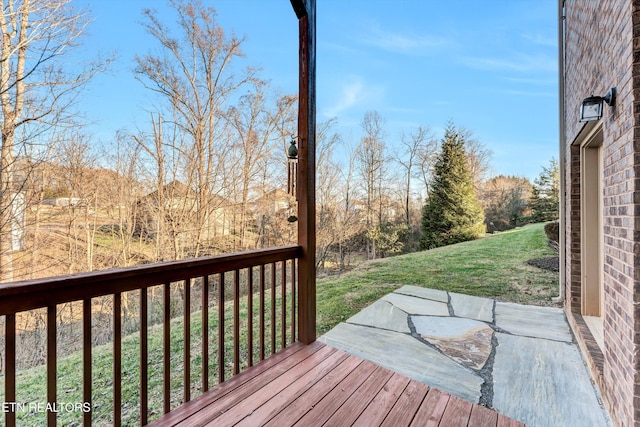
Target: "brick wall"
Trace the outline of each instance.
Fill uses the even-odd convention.
[[[580,267],[580,149],[572,145],[585,125],[578,122],[579,105],[583,99],[591,94],[604,95],[610,87],[617,86],[618,94],[615,108],[604,105],[602,158],[603,166],[604,284],[605,338],[603,380],[603,396],[615,423],[621,425],[640,424],[640,365],[638,360],[640,324],[640,203],[640,0],[567,0],[565,27],[565,136],[567,144],[565,148],[566,243],[567,247],[566,280],[566,309],[578,313],[581,306]]]

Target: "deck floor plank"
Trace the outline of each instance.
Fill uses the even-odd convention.
[[[270,426],[296,425],[305,426],[337,425],[344,426],[424,426],[525,427],[522,423],[513,420],[490,409],[473,404],[364,360],[320,343],[315,343],[307,346],[297,343],[259,363],[151,423],[154,427],[179,425],[192,427],[209,425]]]
[[[264,396],[249,397],[247,404],[242,406],[241,410],[245,412],[245,416],[238,422],[237,426],[250,426],[263,425],[291,402],[297,400],[304,393],[314,385],[320,381],[340,364],[349,356],[342,352],[335,352],[319,363],[316,367],[295,380],[279,392],[273,395],[273,390],[265,390]]]
[[[375,396],[386,384],[393,374],[391,371],[384,369],[377,369],[360,387],[357,392],[352,394],[346,402],[329,418],[325,424],[329,426],[348,426],[353,424],[364,411],[371,402]]]
[[[160,418],[149,423],[148,426],[173,426],[183,421],[191,415],[203,409],[223,396],[249,382],[260,375],[281,364],[286,365],[296,362],[298,358],[307,356],[321,349],[324,345],[314,343],[307,346],[299,343],[295,343],[285,350],[273,355],[245,372],[241,375],[236,376],[217,386],[205,393],[164,415]]]
[[[373,426],[379,426],[396,402],[410,381],[408,378],[396,373],[394,373],[385,386],[380,390],[359,418],[355,421],[354,426],[364,427]]]
[[[359,367],[363,360],[355,357],[349,357],[326,376],[324,380],[318,383],[301,395],[299,399],[288,403],[286,407],[280,412],[268,421],[265,426],[272,426],[277,427],[287,425],[293,425],[309,411],[314,407],[317,402],[323,398],[348,375]]]
[[[495,412],[485,407],[477,405],[474,405],[472,409],[468,425],[476,427],[496,427],[497,425],[498,414]]]
[[[437,389],[431,388],[415,415],[414,419],[410,425],[412,427],[424,426],[429,427],[435,427],[439,426],[441,420],[451,396]]]
[[[264,388],[274,387],[277,393],[281,388],[281,385],[286,383],[291,377],[291,375],[295,375],[294,380],[299,376],[303,374],[325,358],[330,356],[336,350],[325,347],[310,355],[303,360],[299,360],[294,365],[288,364],[285,366],[275,366],[268,371],[254,378],[242,386],[226,394],[210,405],[215,407],[215,412],[204,410],[200,411],[179,424],[186,427],[203,426],[215,420],[217,425],[226,425],[216,420],[223,415],[227,418],[235,418],[236,411],[231,409],[241,407],[244,401],[254,396],[258,392]]]
[[[336,354],[336,351],[326,353],[323,349],[298,364],[290,369],[284,374],[279,376],[268,383],[263,384],[252,393],[242,397],[243,405],[238,405],[233,402],[233,410],[228,410],[215,419],[210,421],[205,425],[216,425],[218,426],[235,425],[269,400],[275,395],[277,395],[302,378],[311,373],[307,378],[309,382],[318,371],[322,372],[326,366],[330,366],[337,361],[331,357]],[[232,396],[230,400],[235,400]]]
[[[429,387],[422,383],[412,380],[409,383],[381,425],[384,427],[394,427],[400,425],[410,425],[417,411],[428,392]]]
[[[323,425],[333,413],[339,409],[342,405],[376,369],[383,369],[370,362],[364,361],[358,370],[352,372],[332,390],[295,424],[302,426]]]
[[[501,414],[498,414],[498,420],[497,427],[525,427],[525,424],[507,417]]]
[[[460,398],[453,396],[451,396],[439,425],[450,427],[466,427],[471,414],[471,411],[473,404]]]

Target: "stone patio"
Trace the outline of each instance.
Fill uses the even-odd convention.
[[[379,300],[319,338],[322,342],[472,402],[484,405],[533,427],[562,426],[607,426],[611,424],[573,337],[563,311],[559,308],[528,306],[412,286],[404,286]]]

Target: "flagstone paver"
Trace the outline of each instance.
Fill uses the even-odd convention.
[[[472,402],[483,404],[532,427],[611,426],[610,419],[601,404],[584,362],[573,338],[563,310],[559,308],[527,306],[406,285],[384,297],[319,338],[322,342]]]
[[[412,316],[412,321],[418,334],[424,339],[438,348],[446,355],[465,366],[474,369],[481,369],[486,363],[492,351],[492,343],[493,329],[484,323],[471,319],[448,317]]]
[[[329,345],[372,362],[439,389],[475,403],[479,401],[483,379],[453,360],[409,335],[390,331],[345,323],[341,323],[318,339]]]
[[[452,359],[461,364],[472,369],[481,369],[487,362],[493,348],[491,341],[493,330],[484,323],[471,319],[465,319],[453,317],[412,316],[411,319],[417,332],[422,338],[435,346]]]
[[[453,310],[455,316],[479,320],[490,323],[493,322],[493,314],[494,304],[493,300],[472,296],[455,293],[449,293]]]
[[[567,342],[572,342],[572,336],[563,310],[559,308],[547,307],[529,306],[511,303],[497,302],[495,309],[495,323],[498,328],[516,335],[548,339]]]
[[[437,301],[444,302],[448,302],[449,297],[447,291],[438,290],[410,285],[405,285],[395,291],[394,293],[406,295]]]
[[[394,305],[386,301],[379,300],[347,320],[348,323],[356,324],[380,328],[403,333],[411,333],[408,323],[407,314],[394,306]]]
[[[608,426],[608,421],[598,401],[586,367],[576,345],[562,342],[496,333],[498,343],[493,370],[493,407],[499,412],[532,426]]]
[[[486,325],[485,323],[471,319],[453,317],[419,316],[410,316],[414,325],[417,333],[424,336],[448,338],[452,338],[457,337],[469,331]]]
[[[382,299],[389,302],[395,306],[408,314],[423,315],[445,316],[449,316],[449,312],[448,305],[443,302],[434,301],[410,296],[392,293],[383,297]]]

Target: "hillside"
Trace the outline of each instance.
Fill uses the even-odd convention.
[[[490,297],[500,300],[539,305],[552,305],[551,298],[558,294],[558,273],[545,270],[526,264],[526,260],[555,256],[554,252],[548,248],[543,228],[544,224],[539,223],[492,235],[476,240],[411,254],[366,262],[348,273],[319,280],[317,285],[318,301],[318,330],[321,335],[339,322],[346,319],[384,295],[401,286],[407,284],[462,293],[472,295]]]

